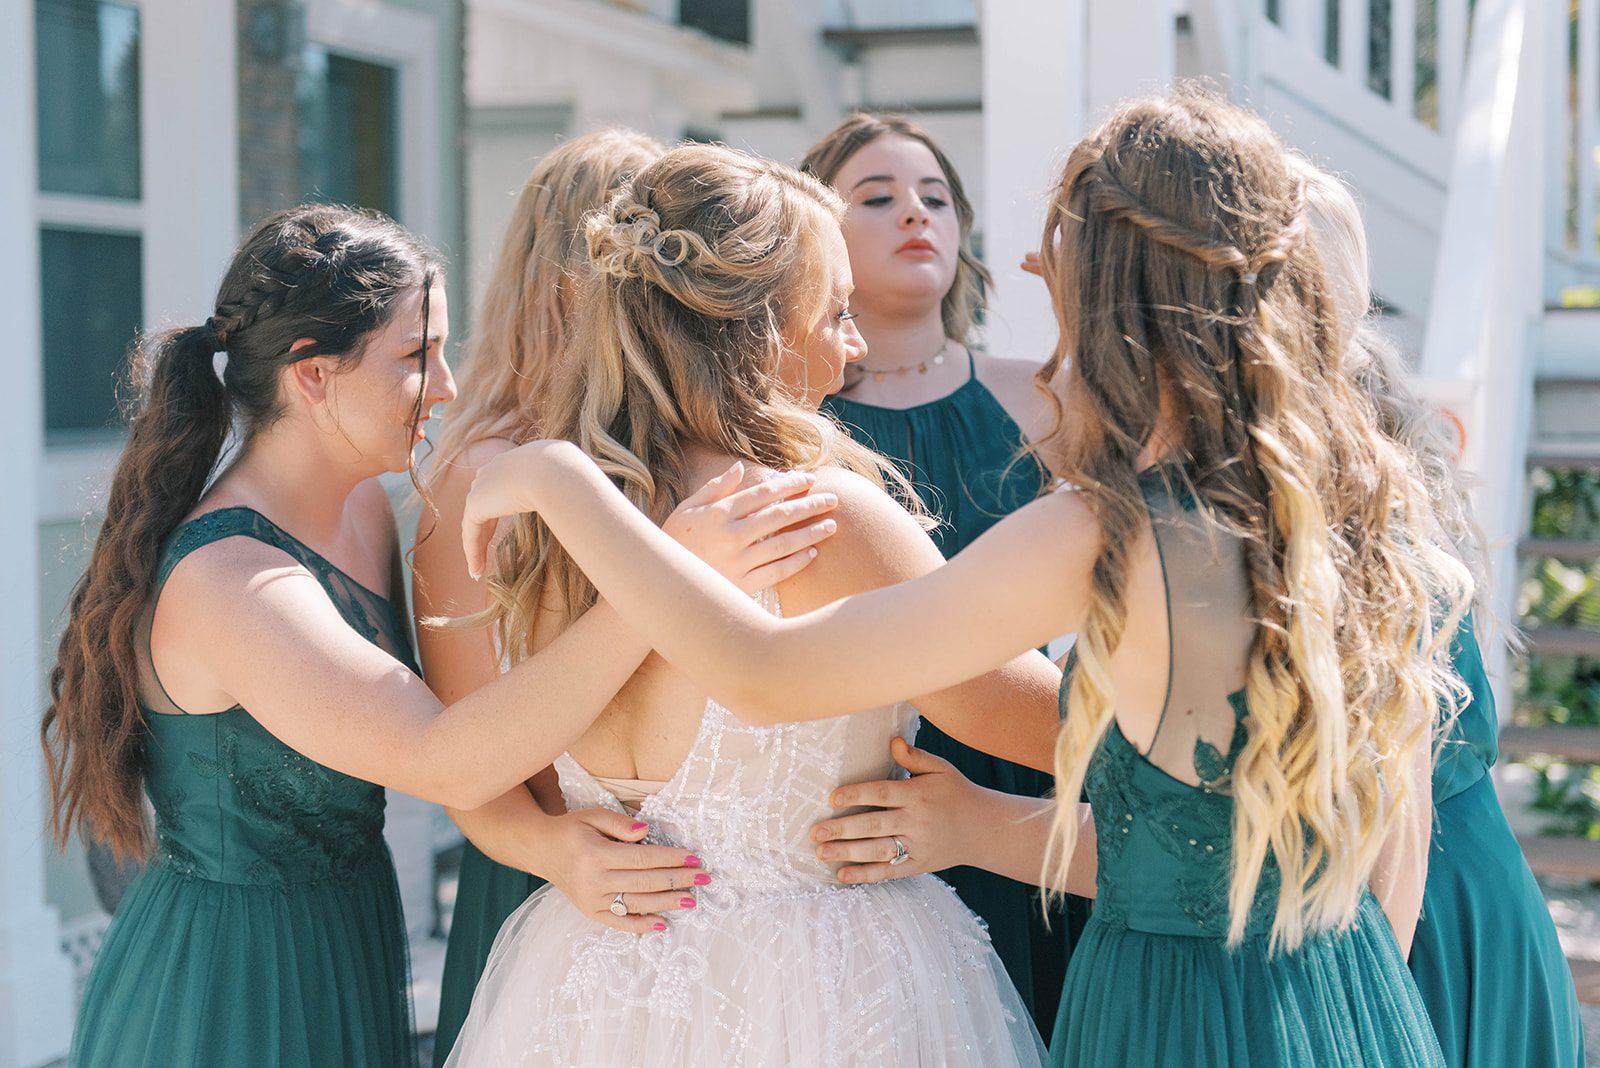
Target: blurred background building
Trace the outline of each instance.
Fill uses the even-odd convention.
[[[7,503],[0,513],[0,980],[0,1067],[47,1064],[64,1055],[76,995],[113,905],[120,876],[97,852],[53,853],[42,829],[42,774],[36,737],[44,674],[119,442],[114,382],[128,341],[141,327],[202,320],[239,234],[270,209],[313,198],[382,208],[448,253],[457,340],[466,332],[516,194],[534,161],[562,136],[619,123],[668,139],[722,140],[790,163],[854,107],[912,113],[947,148],[979,209],[978,244],[998,280],[984,330],[994,353],[1040,360],[1055,338],[1042,287],[1015,267],[1037,242],[1046,185],[1067,149],[1115,99],[1196,75],[1264,112],[1289,141],[1354,182],[1364,200],[1381,305],[1436,398],[1460,421],[1465,463],[1478,474],[1478,513],[1496,551],[1499,615],[1529,628],[1526,655],[1496,658],[1510,766],[1499,774],[1530,859],[1547,884],[1586,997],[1599,997],[1600,919],[1585,885],[1600,877],[1600,318],[1600,159],[1600,0],[660,0],[9,0],[0,58],[0,301],[11,340],[4,358]],[[419,1025],[430,1026],[457,834],[431,805],[394,797],[390,830],[413,936]]]

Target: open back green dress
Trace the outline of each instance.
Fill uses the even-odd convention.
[[[1453,662],[1471,694],[1438,758],[1433,779],[1435,823],[1422,911],[1410,957],[1410,966],[1434,1026],[1447,1064],[1454,1068],[1489,1068],[1517,1064],[1575,1068],[1584,1064],[1584,1042],[1574,983],[1544,898],[1499,804],[1488,769],[1496,762],[1498,723],[1492,694],[1470,616],[1456,639]]]
[[[317,764],[280,742],[240,706],[217,714],[187,715],[164,696],[146,701],[146,790],[156,814],[156,845],[146,869],[123,897],[94,963],[79,1011],[69,1063],[84,1068],[332,1068],[416,1065],[417,1055],[409,993],[408,948],[394,868],[384,838],[384,788]],[[349,626],[414,670],[404,615],[391,601],[364,587],[253,509],[227,508],[204,514],[179,527],[165,543],[150,604],[176,565],[194,550],[225,538],[248,537],[276,547],[314,573]]]
[[[1241,687],[1255,624],[1250,619],[1242,548],[1235,539],[1201,525],[1188,498],[1169,489],[1160,468],[1142,479],[1166,583],[1170,661],[1167,702],[1149,748],[1139,751],[1113,723],[1092,760],[1086,782],[1095,817],[1098,865],[1096,907],[1072,957],[1051,1049],[1051,1063],[1059,1068],[1116,1065],[1252,1068],[1411,1068],[1443,1065],[1436,1038],[1386,917],[1370,892],[1364,895],[1348,928],[1309,934],[1294,951],[1271,951],[1268,937],[1279,881],[1271,863],[1263,870],[1242,945],[1227,946],[1233,803],[1227,778],[1247,739],[1249,713]]]
[[[1047,481],[1032,455],[1018,457],[1025,440],[1020,427],[977,377],[969,351],[969,379],[944,398],[910,408],[893,410],[831,396],[824,404],[858,440],[892,459],[912,484],[928,510],[944,522],[930,535],[948,560],[1007,515],[1035,499]],[[1041,1032],[1048,1040],[1073,940],[1088,916],[1089,902],[1069,897],[1065,908],[1054,910],[1049,926],[1043,922],[1036,888],[978,868],[962,867],[939,872],[966,905],[984,919],[997,952]],[[1041,797],[1054,787],[1051,775],[991,756],[952,739],[930,723],[921,724],[916,745],[947,760],[977,785],[1014,794]]]

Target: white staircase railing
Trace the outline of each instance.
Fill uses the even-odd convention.
[[[1544,61],[1549,72],[1546,134],[1551,165],[1545,183],[1548,264],[1546,294],[1549,303],[1559,303],[1565,286],[1600,286],[1600,31],[1600,0],[1563,0],[1559,5],[1551,1],[1554,25],[1549,27]]]
[[[1515,543],[1524,526],[1523,486],[1542,303],[1544,209],[1537,191],[1545,188],[1547,105],[1544,77],[1550,0],[1478,0],[1456,131],[1420,371],[1435,397],[1459,419],[1463,435],[1463,466],[1476,477],[1476,513],[1493,553],[1496,616],[1514,620]],[[1490,666],[1505,691],[1503,651]],[[1499,692],[1501,709],[1511,709],[1508,692]]]

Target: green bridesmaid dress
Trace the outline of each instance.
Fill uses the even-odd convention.
[[[1364,895],[1349,928],[1308,935],[1295,950],[1271,952],[1267,936],[1276,900],[1277,869],[1264,869],[1242,944],[1230,950],[1227,939],[1233,803],[1225,783],[1247,737],[1243,674],[1253,634],[1242,548],[1236,540],[1201,526],[1185,498],[1170,492],[1160,469],[1142,479],[1166,582],[1170,660],[1167,703],[1149,748],[1140,752],[1113,723],[1092,759],[1086,784],[1096,822],[1098,867],[1096,907],[1072,958],[1049,1059],[1056,1067],[1117,1065],[1252,1068],[1412,1068],[1444,1064],[1424,1007],[1383,911],[1370,893]]]
[[[877,407],[834,396],[823,407],[837,417],[856,439],[892,459],[911,482],[929,511],[944,521],[931,535],[948,560],[1005,516],[1035,499],[1047,481],[1033,456],[1018,456],[1025,439],[1019,426],[977,377],[969,350],[969,379],[951,395],[904,410]],[[1075,936],[1087,918],[1090,906],[1085,899],[1071,898],[1044,924],[1036,888],[977,868],[962,867],[938,873],[986,923],[995,949],[1047,1042]],[[1043,796],[1053,788],[1053,776],[966,747],[924,720],[917,734],[916,745],[949,761],[977,785],[1019,795]]]
[[[1470,618],[1456,639],[1453,662],[1471,694],[1439,756],[1433,779],[1435,824],[1422,912],[1409,963],[1432,1020],[1447,1064],[1454,1068],[1494,1068],[1516,1064],[1577,1068],[1584,1064],[1583,1036],[1573,979],[1543,897],[1498,802],[1489,770],[1498,757],[1496,708]]]
[[[281,743],[240,706],[217,714],[185,715],[168,700],[155,699],[145,708],[146,790],[156,814],[156,844],[146,869],[123,897],[88,976],[68,1063],[85,1068],[341,1068],[349,1066],[412,1066],[418,1062],[408,984],[408,948],[394,868],[383,836],[385,797],[383,788],[322,766]],[[279,548],[315,574],[349,625],[414,670],[403,613],[250,508],[224,508],[179,526],[164,546],[151,603],[176,564],[190,552],[225,537],[248,537]]]
[[[469,841],[464,844],[442,978],[439,1014],[434,1040],[433,1064],[440,1068],[448,1057],[470,1008],[472,999],[495,939],[505,919],[545,882],[526,872],[504,866],[487,857]]]

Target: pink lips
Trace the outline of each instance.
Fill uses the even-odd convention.
[[[922,238],[912,238],[904,243],[896,250],[896,254],[934,254],[936,251],[932,243]]]

